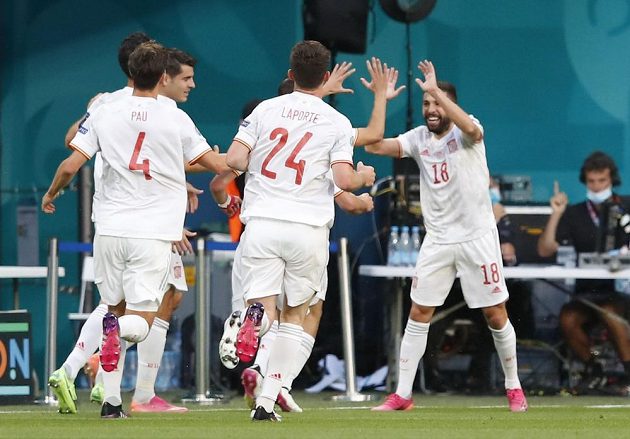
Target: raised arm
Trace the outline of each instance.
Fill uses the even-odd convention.
[[[438,87],[435,69],[431,61],[424,60],[419,63],[418,67],[424,75],[424,81],[416,77],[416,82],[424,92],[430,94],[444,110],[446,114],[461,131],[469,138],[476,142],[480,141],[483,136],[481,129],[474,123],[466,112],[453,101],[449,97],[445,92]]]
[[[355,145],[363,145],[376,142],[382,140],[384,133],[386,109],[387,100],[386,95],[388,87],[389,73],[390,69],[388,69],[386,64],[381,64],[380,59],[373,57],[365,63],[371,79],[369,83],[365,78],[360,78],[363,85],[374,93],[374,101],[372,113],[367,127],[359,128]]]
[[[394,158],[401,158],[401,147],[398,138],[387,138],[373,144],[365,145],[365,151],[371,154],[393,157]]]
[[[540,257],[548,257],[556,253],[559,246],[559,244],[556,240],[556,234],[559,222],[566,209],[568,203],[568,199],[567,195],[559,190],[560,189],[557,180],[554,184],[554,194],[550,200],[550,204],[552,208],[552,212],[543,231],[538,240],[537,245],[537,251]]]

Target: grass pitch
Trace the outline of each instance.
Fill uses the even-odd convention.
[[[304,413],[285,413],[281,423],[253,423],[240,395],[233,397],[228,403],[210,406],[189,405],[190,411],[184,414],[134,414],[128,419],[104,420],[99,418],[100,408],[87,402],[89,398],[87,392],[79,392],[78,415],[59,415],[54,407],[36,405],[0,406],[0,438],[34,438],[43,439],[82,438],[133,439],[190,438],[244,439],[287,438],[297,439],[306,438],[330,439],[341,438],[363,439],[370,438],[564,438],[630,438],[630,400],[617,397],[558,396],[528,397],[530,408],[527,413],[514,414],[508,411],[506,397],[434,396],[414,395],[416,407],[408,412],[379,413],[368,410],[378,401],[363,403],[340,403],[329,400],[333,393],[309,395],[297,391],[294,399],[304,407]],[[179,394],[168,394],[169,399],[176,400]],[[126,404],[130,399],[130,395],[123,395]]]

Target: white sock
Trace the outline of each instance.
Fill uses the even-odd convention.
[[[169,323],[157,317],[154,320],[148,335],[137,347],[138,363],[137,378],[133,401],[141,404],[148,403],[155,395],[154,387],[165,346]]]
[[[118,321],[120,329],[120,338],[124,339],[128,341],[137,343],[145,339],[149,332],[150,328],[147,321],[141,316],[132,314],[128,314],[118,318]]]
[[[292,368],[281,385],[291,391],[293,381],[299,374],[310,357],[314,346],[315,340],[309,333],[303,332],[300,346]]]
[[[122,404],[121,391],[121,384],[127,347],[127,342],[121,338],[120,345],[121,352],[117,368],[110,372],[103,372],[102,375],[104,390],[104,401],[114,406],[118,406]]]
[[[101,304],[94,309],[85,322],[81,330],[77,341],[73,350],[68,356],[62,366],[65,370],[69,378],[74,381],[78,373],[86,363],[88,359],[99,347],[102,336],[102,321],[105,314],[108,310],[108,305]]]
[[[495,346],[505,377],[505,389],[511,389],[522,388],[518,376],[516,349],[516,336],[515,331],[509,319],[504,328],[499,330],[489,328],[493,337]]]
[[[259,348],[255,359],[254,364],[258,366],[261,374],[264,377],[266,373],[270,354],[273,344],[276,339],[278,330],[278,322],[275,320],[273,324],[269,329],[260,339]]]
[[[263,382],[262,390],[260,395],[256,400],[256,406],[263,406],[267,412],[271,412],[274,408],[275,402],[282,386],[283,378],[288,374],[295,359],[295,355],[299,348],[303,329],[301,326],[289,323],[280,323],[276,340],[271,351],[267,373]]]
[[[399,364],[399,379],[396,392],[399,396],[407,399],[411,397],[415,378],[419,362],[425,352],[430,324],[414,321],[409,319],[401,342]]]

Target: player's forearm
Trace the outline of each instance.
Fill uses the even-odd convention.
[[[540,257],[548,257],[553,255],[557,250],[559,245],[555,238],[559,221],[562,215],[555,212],[552,212],[544,229],[537,242],[537,251]]]
[[[359,129],[357,139],[355,143],[355,146],[370,144],[381,141],[384,135],[386,114],[386,105],[387,101],[384,93],[376,93],[374,99],[374,104],[372,113],[367,127]]]
[[[52,198],[56,197],[59,192],[70,183],[73,178],[78,170],[68,164],[68,158],[59,165],[52,182],[47,192]]]
[[[236,178],[236,174],[234,170],[230,170],[217,175],[211,180],[209,186],[213,199],[219,204],[224,203],[227,199],[228,195],[226,189],[228,184]]]
[[[448,97],[447,93],[438,88],[430,93],[436,100],[440,106],[444,109],[446,114],[453,122],[465,135],[474,140],[477,141],[481,140],[482,136],[481,130],[477,124],[475,124],[468,114],[460,107]]]
[[[220,154],[213,151],[209,151],[201,156],[197,161],[191,165],[199,164],[208,170],[217,174],[231,170],[226,163],[226,154]]]

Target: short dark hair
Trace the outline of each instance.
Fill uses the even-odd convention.
[[[168,59],[166,67],[166,73],[172,77],[176,76],[182,72],[182,65],[187,65],[191,67],[195,67],[197,60],[189,54],[179,49],[175,48],[168,48]]]
[[[292,93],[294,90],[294,81],[289,78],[285,78],[279,85],[278,87],[277,94],[279,96]]]
[[[593,171],[602,171],[609,168],[613,187],[621,185],[621,180],[617,166],[612,158],[602,151],[593,151],[585,160],[580,170],[579,181],[586,185],[586,173]]]
[[[439,88],[443,91],[448,94],[450,98],[453,102],[457,103],[457,93],[455,85],[447,81],[437,81],[438,88]]]
[[[143,32],[135,32],[124,38],[120,45],[118,52],[118,61],[121,68],[127,78],[131,78],[131,73],[130,75],[128,64],[131,53],[141,44],[152,40],[148,35]]]
[[[164,47],[153,41],[140,44],[132,53],[129,58],[129,69],[131,78],[134,82],[134,87],[140,90],[152,90],[158,83],[165,71],[168,53]]]
[[[330,51],[323,45],[319,42],[311,40],[306,40],[296,44],[292,49],[290,57],[290,67],[293,73],[295,81],[299,87],[311,90],[320,86],[323,81],[324,76],[330,65],[331,55]]]

